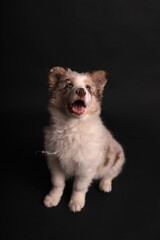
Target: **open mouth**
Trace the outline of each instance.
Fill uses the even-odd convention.
[[[68,105],[68,107],[69,111],[77,115],[81,115],[85,112],[86,108],[86,106],[83,100],[77,100],[71,104]]]

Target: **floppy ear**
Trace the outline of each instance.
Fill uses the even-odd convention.
[[[59,80],[66,72],[66,70],[64,68],[60,67],[55,67],[51,69],[48,74],[48,78],[49,90],[53,89],[54,88],[56,84]]]
[[[92,73],[91,74],[92,79],[95,84],[96,87],[99,93],[102,94],[104,87],[108,80],[108,73],[106,71],[100,70],[98,71],[96,71]]]

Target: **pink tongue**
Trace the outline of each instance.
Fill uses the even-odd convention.
[[[81,104],[81,106],[79,105],[75,105],[74,107],[73,105],[73,110],[76,111],[82,111],[83,107]]]
[[[73,104],[72,109],[73,112],[81,114],[82,113],[85,111],[84,105],[80,103],[75,103],[77,104]]]

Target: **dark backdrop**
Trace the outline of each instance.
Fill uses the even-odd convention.
[[[29,240],[34,239],[119,239],[127,240],[152,239],[159,239],[160,221],[159,203],[160,199],[159,182],[159,143],[160,65],[160,4],[158,0],[130,0],[98,0],[45,1],[31,0],[25,1],[16,0],[12,1],[3,1],[1,10],[2,26],[1,31],[2,45],[1,110],[1,134],[2,144],[1,161],[2,209],[1,214],[3,218],[2,233],[3,239]],[[50,178],[45,161],[45,157],[34,153],[43,149],[43,128],[48,122],[47,103],[48,99],[47,80],[47,70],[53,66],[69,67],[74,70],[82,72],[103,69],[108,71],[110,75],[108,84],[105,89],[104,94],[102,113],[102,118],[104,122],[124,147],[126,155],[126,163],[123,173],[113,182],[113,191],[109,194],[104,194],[99,191],[97,182],[93,183],[87,195],[86,207],[80,213],[74,214],[70,212],[67,206],[71,192],[72,181],[68,181],[66,189],[61,202],[58,207],[50,209],[45,208],[42,203],[50,187]]]

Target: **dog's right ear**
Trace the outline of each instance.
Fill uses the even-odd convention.
[[[60,78],[64,75],[65,75],[66,71],[63,67],[55,67],[51,69],[48,74],[48,78],[49,90],[52,90],[56,85]]]

